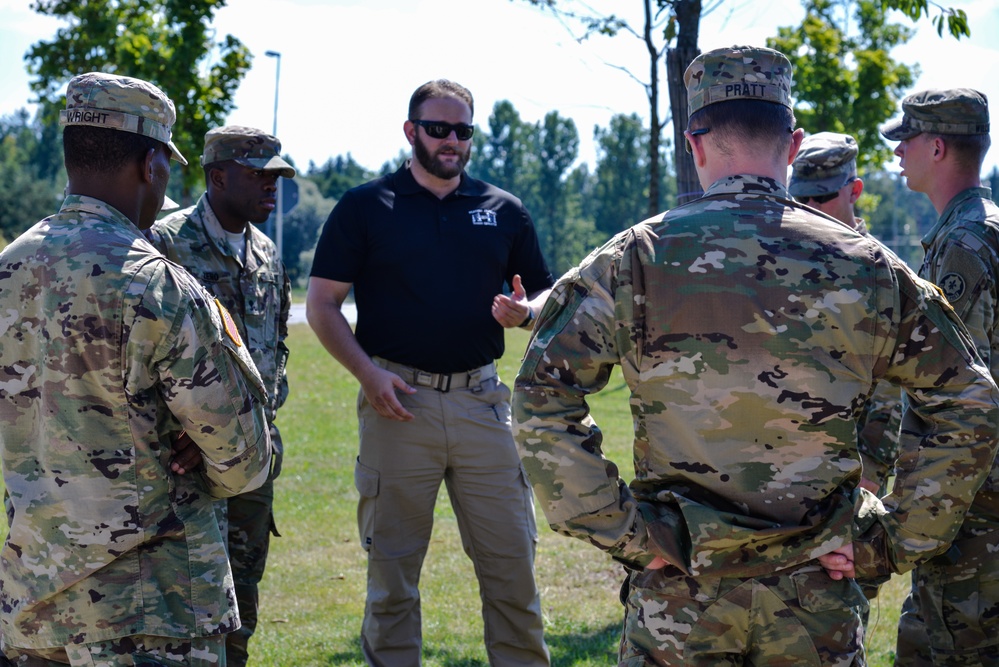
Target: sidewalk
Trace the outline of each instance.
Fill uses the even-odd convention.
[[[288,323],[289,325],[296,324],[307,324],[306,315],[306,308],[304,303],[295,303],[293,302],[291,306]],[[341,309],[347,320],[351,325],[355,324],[357,314],[355,304],[351,301],[345,301],[342,305]]]

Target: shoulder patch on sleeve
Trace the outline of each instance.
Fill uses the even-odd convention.
[[[949,272],[940,279],[939,286],[949,302],[954,303],[958,301],[964,295],[966,288],[966,282],[963,276],[955,272]]]
[[[223,305],[217,297],[214,301],[218,308],[224,325],[225,332],[235,344],[237,347],[241,347],[243,344],[236,324],[228,311]]]

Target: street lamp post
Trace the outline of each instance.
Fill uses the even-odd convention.
[[[279,178],[277,184],[276,221],[275,240],[278,257],[283,260],[283,184]],[[273,135],[277,138],[278,116],[278,106],[281,58],[281,53],[276,51],[268,50],[265,55],[276,59],[276,71],[274,105]]]

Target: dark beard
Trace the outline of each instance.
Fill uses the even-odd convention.
[[[453,166],[443,164],[438,160],[436,155],[432,155],[421,139],[417,137],[414,143],[414,154],[418,162],[427,172],[436,177],[446,180],[459,176],[470,158],[470,147],[462,153],[459,147],[454,150],[459,158],[458,162]]]

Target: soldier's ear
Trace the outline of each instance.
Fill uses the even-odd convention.
[[[689,130],[685,130],[684,134],[687,144],[688,150],[691,154],[695,165],[702,168],[706,162],[706,154],[703,143],[703,137],[706,131],[698,134],[694,134]]]
[[[804,131],[802,128],[798,128],[791,132],[791,142],[788,153],[788,167],[792,164],[799,150],[804,137]]]
[[[863,191],[864,187],[863,181],[859,178],[858,178],[851,183],[850,200],[851,204],[856,203]]]
[[[947,153],[947,145],[943,138],[936,136],[932,138],[933,146],[933,160],[938,162],[943,160]]]
[[[156,153],[156,149],[150,148],[145,154],[140,167],[140,177],[143,182],[150,183],[153,179],[153,163]]]
[[[216,189],[225,190],[227,177],[226,170],[220,166],[215,165],[207,168],[207,176],[208,184]]]

